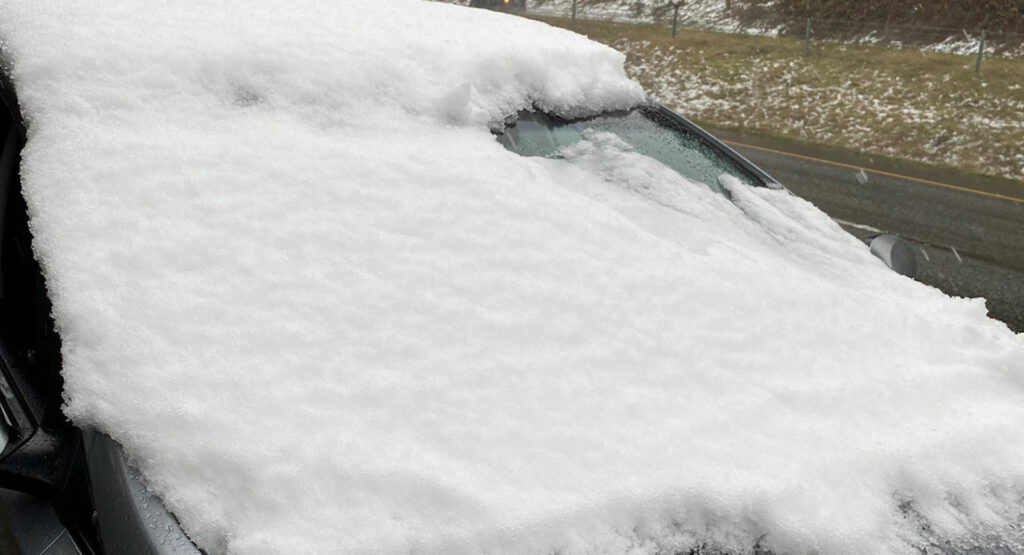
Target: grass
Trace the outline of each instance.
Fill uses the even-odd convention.
[[[811,56],[803,57],[803,41],[795,38],[779,38],[684,30],[672,39],[670,30],[662,26],[579,20],[574,28],[567,19],[539,18],[554,25],[567,27],[627,53],[626,71],[657,99],[693,119],[721,128],[749,131],[873,154],[959,168],[968,171],[1024,181],[1024,60],[993,58],[984,60],[981,75],[974,74],[975,57],[819,41],[812,43]]]

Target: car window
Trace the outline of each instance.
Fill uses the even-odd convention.
[[[589,129],[614,133],[640,153],[655,159],[673,169],[687,179],[704,184],[716,192],[724,192],[719,182],[721,174],[728,174],[749,185],[761,185],[760,181],[736,161],[701,137],[652,109],[640,108],[634,110],[601,114],[595,117],[573,120],[565,120],[539,112],[525,111],[520,113],[498,133],[498,140],[508,149],[524,156],[556,157],[561,147],[583,140],[583,132]]]

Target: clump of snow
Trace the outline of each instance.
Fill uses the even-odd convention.
[[[43,264],[63,345],[67,415],[117,438],[195,541],[210,553],[430,552],[655,553],[712,545],[727,549],[841,553],[896,552],[1002,543],[1018,551],[1024,481],[1024,339],[987,317],[981,300],[954,299],[891,272],[813,206],[782,191],[752,189],[722,175],[729,198],[674,174],[611,136],[595,133],[551,159],[518,157],[495,142],[487,124],[532,104],[567,114],[629,107],[644,97],[622,71],[622,55],[575,35],[519,18],[439,4],[392,0],[353,0],[286,6],[273,2],[207,1],[189,6],[8,2],[0,9],[0,35],[30,128],[21,168],[37,253]]]

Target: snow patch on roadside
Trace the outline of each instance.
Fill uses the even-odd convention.
[[[581,19],[617,21],[631,23],[653,23],[670,24],[673,15],[668,2],[647,0],[592,0],[585,2],[578,2],[576,9],[576,16]],[[727,32],[736,32],[772,36],[777,35],[780,29],[777,25],[744,25],[728,7],[725,0],[692,0],[685,3],[680,9],[678,22],[682,27]],[[571,17],[573,0],[530,0],[527,4],[527,13],[531,15],[558,17]],[[462,5],[470,5],[470,0],[435,0]]]

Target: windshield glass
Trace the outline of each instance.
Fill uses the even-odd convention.
[[[676,124],[654,110],[640,108],[625,112],[613,112],[586,119],[565,120],[537,112],[523,112],[499,134],[498,139],[509,150],[525,156],[557,157],[560,148],[584,140],[583,133],[588,130],[610,132],[618,136],[640,153],[655,159],[671,168],[687,179],[704,184],[717,192],[724,192],[719,182],[720,175],[728,174],[749,185],[761,185],[750,173],[737,162],[696,134]]]

